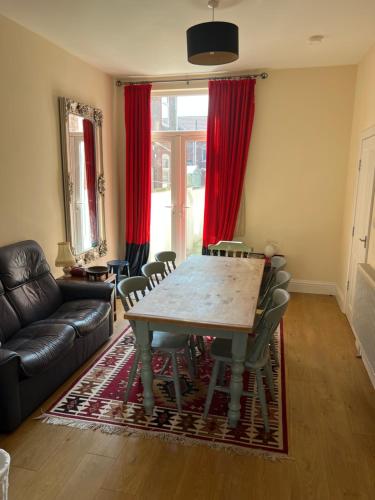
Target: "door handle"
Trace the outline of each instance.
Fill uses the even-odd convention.
[[[359,242],[360,241],[364,244],[364,248],[367,248],[367,236],[366,236],[362,239],[363,238],[359,238]]]

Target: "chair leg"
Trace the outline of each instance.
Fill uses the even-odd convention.
[[[204,337],[199,335],[197,337],[196,335],[196,340],[198,348],[202,354],[205,353],[205,346]]]
[[[189,340],[190,358],[192,363],[194,375],[194,377],[199,375],[198,374],[197,362],[196,353],[196,346],[195,339],[193,335],[191,335],[189,336]]]
[[[218,375],[218,382],[220,386],[224,386],[225,380],[225,371],[226,367],[224,362],[220,362],[219,370]]]
[[[217,380],[220,366],[220,362],[219,360],[215,360],[210,379],[210,381],[207,393],[205,405],[203,414],[203,418],[207,418],[209,410],[211,405],[214,392],[216,385]]]
[[[277,367],[279,366],[279,362],[278,353],[277,354],[274,337],[273,335],[270,342],[270,347],[271,357],[274,361],[275,366]]]
[[[177,408],[180,413],[182,412],[181,397],[180,385],[178,368],[176,354],[174,351],[172,354],[171,352],[171,358],[173,370],[173,378],[175,390]]]
[[[190,378],[192,381],[195,377],[195,371],[193,362],[192,358],[192,354],[190,348],[188,344],[186,344],[184,351],[185,359],[187,363]]]
[[[263,383],[263,379],[262,375],[261,370],[257,369],[256,372],[257,389],[259,400],[260,400],[262,417],[264,422],[265,430],[268,433],[270,429],[269,425],[268,412],[267,404],[266,399]]]
[[[136,346],[136,351],[134,359],[133,364],[130,371],[126,389],[124,396],[124,400],[125,404],[127,403],[130,393],[130,391],[132,387],[139,363],[140,355],[140,350]]]
[[[271,395],[272,401],[275,401],[275,392],[272,369],[271,360],[269,360],[266,365],[265,364],[264,370],[266,377],[268,387]]]

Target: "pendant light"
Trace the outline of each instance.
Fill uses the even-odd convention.
[[[220,65],[229,63],[239,59],[238,25],[227,22],[214,21],[214,9],[219,5],[219,0],[208,0],[208,7],[212,9],[212,21],[198,24],[191,27],[187,30],[187,43],[188,61],[193,64],[200,65]]]

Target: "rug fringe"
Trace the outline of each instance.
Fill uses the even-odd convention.
[[[180,444],[186,446],[205,446],[212,449],[225,451],[226,453],[240,455],[249,455],[273,461],[289,460],[293,460],[291,456],[281,453],[274,453],[264,450],[248,448],[243,448],[232,444],[228,444],[214,441],[204,441],[184,436],[177,435],[160,431],[151,431],[112,424],[108,424],[73,420],[69,418],[51,416],[46,413],[34,418],[40,420],[44,423],[55,425],[66,426],[83,430],[97,430],[104,433],[114,435],[121,435],[131,437],[136,437],[158,439],[170,443]]]

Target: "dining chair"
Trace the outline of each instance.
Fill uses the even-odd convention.
[[[150,284],[154,289],[167,275],[164,261],[155,261],[157,262],[146,263],[142,268],[142,273],[149,281]],[[197,346],[201,353],[205,352],[205,346],[203,337],[195,336],[189,336],[189,344],[191,352],[191,361],[192,359],[194,374],[197,370],[196,357],[195,347]],[[161,252],[164,253],[172,253],[176,255],[174,252]],[[157,257],[158,253],[154,256]]]
[[[240,241],[231,241],[221,240],[217,243],[208,245],[208,255],[224,256],[229,257],[246,257],[251,256],[254,250],[253,248],[248,246],[244,243]]]
[[[165,266],[164,262],[151,262],[142,266],[141,270],[143,275],[143,276],[147,278],[151,286],[154,288],[166,277],[166,273]]]
[[[154,331],[150,333],[150,339],[151,351],[154,353],[158,352],[166,356],[165,360],[162,367],[158,373],[154,374],[155,379],[167,381],[173,381],[174,385],[176,400],[176,404],[179,412],[182,411],[180,382],[178,368],[177,355],[181,354],[184,355],[191,379],[195,377],[193,362],[192,362],[188,335],[176,334],[158,331]],[[119,283],[118,287],[121,300],[125,311],[128,311],[138,302],[151,290],[147,277],[138,276],[136,277],[126,278]],[[140,351],[136,343],[136,351],[132,367],[130,371],[123,402],[127,403],[135,378],[140,360]],[[165,373],[170,364],[172,365],[172,376]],[[134,321],[130,321],[134,333],[136,338],[136,326]]]
[[[291,275],[288,271],[280,270],[275,273],[273,284],[268,290],[266,294],[263,299],[258,302],[258,307],[263,310],[267,308],[267,303],[271,301],[274,290],[280,288],[286,290],[288,289],[288,286],[291,279]]]
[[[264,301],[267,294],[271,287],[273,286],[277,272],[285,269],[287,262],[284,256],[273,256],[270,260],[270,265],[268,271],[265,272],[262,281],[260,291],[258,305]]]
[[[174,270],[176,269],[176,263],[175,265],[176,257],[176,253],[172,251],[163,251],[155,254],[155,260],[159,262],[163,262],[168,270],[168,274],[169,274]]]
[[[270,341],[286,310],[290,299],[289,293],[285,290],[281,289],[276,289],[273,293],[271,304],[255,331],[255,335],[249,336],[247,354],[245,362],[245,368],[246,370],[255,372],[257,393],[242,390],[242,396],[253,397],[258,396],[261,407],[261,411],[266,433],[270,431],[268,415],[268,411],[263,380],[263,373],[265,374],[271,397],[274,401],[275,395],[269,345]],[[207,418],[210,407],[213,399],[214,391],[220,391],[226,393],[230,393],[229,386],[224,385],[225,380],[219,380],[219,385],[217,385],[219,374],[225,370],[225,366],[232,364],[231,345],[231,339],[215,339],[211,346],[211,356],[214,360],[214,364],[211,375],[203,416]]]
[[[262,303],[258,305],[259,308],[256,315],[255,320],[255,327],[259,323],[266,312],[269,306],[272,302],[273,292],[277,289],[281,289],[288,290],[288,286],[290,282],[291,278],[291,274],[289,272],[281,270],[276,273],[275,278],[274,284],[269,289]],[[273,334],[270,341],[270,346],[271,358],[274,362],[275,366],[279,366],[279,360],[277,352],[275,346],[275,338]]]

